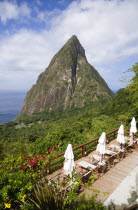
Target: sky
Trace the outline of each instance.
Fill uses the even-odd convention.
[[[27,91],[35,84],[40,73],[44,71],[48,66],[52,58],[60,49],[72,35],[76,35],[84,48],[88,62],[95,67],[111,89],[115,91],[127,85],[120,81],[124,75],[124,71],[132,67],[138,60],[138,0],[0,0],[0,91]]]

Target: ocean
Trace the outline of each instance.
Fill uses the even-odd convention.
[[[24,92],[0,92],[0,124],[2,124],[13,121],[21,111],[21,110],[23,106],[24,99],[26,95],[26,93]]]

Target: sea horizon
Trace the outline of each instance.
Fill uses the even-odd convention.
[[[26,96],[26,92],[7,91],[1,91],[0,89],[0,124],[2,124],[10,122],[16,119],[16,118],[20,113],[22,109],[25,96]]]

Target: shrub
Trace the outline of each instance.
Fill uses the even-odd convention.
[[[25,154],[21,156],[16,157],[12,156],[10,156],[4,160],[0,162],[0,196],[1,204],[0,209],[4,209],[5,206],[6,208],[10,206],[15,209],[24,209],[24,205],[26,205],[25,201],[27,198],[27,194],[32,190],[35,183],[40,179],[45,176],[46,176],[47,172],[47,165],[49,162],[50,156],[53,154],[49,153],[45,155],[34,157],[32,157],[32,155],[28,156]]]

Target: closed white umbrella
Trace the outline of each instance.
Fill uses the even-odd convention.
[[[64,167],[64,172],[66,175],[70,175],[71,178],[72,176],[72,172],[75,165],[74,162],[74,156],[72,148],[72,145],[70,144],[68,144],[67,148],[64,155],[65,159],[64,165],[63,169]]]
[[[96,151],[98,151],[101,155],[105,156],[104,155],[106,151],[106,134],[107,133],[103,132],[98,141],[99,142],[97,146]]]
[[[137,132],[136,121],[134,116],[131,122],[130,133],[136,133]]]
[[[125,144],[124,131],[124,127],[125,126],[121,125],[118,131],[117,140],[121,145],[122,147],[122,144]]]

